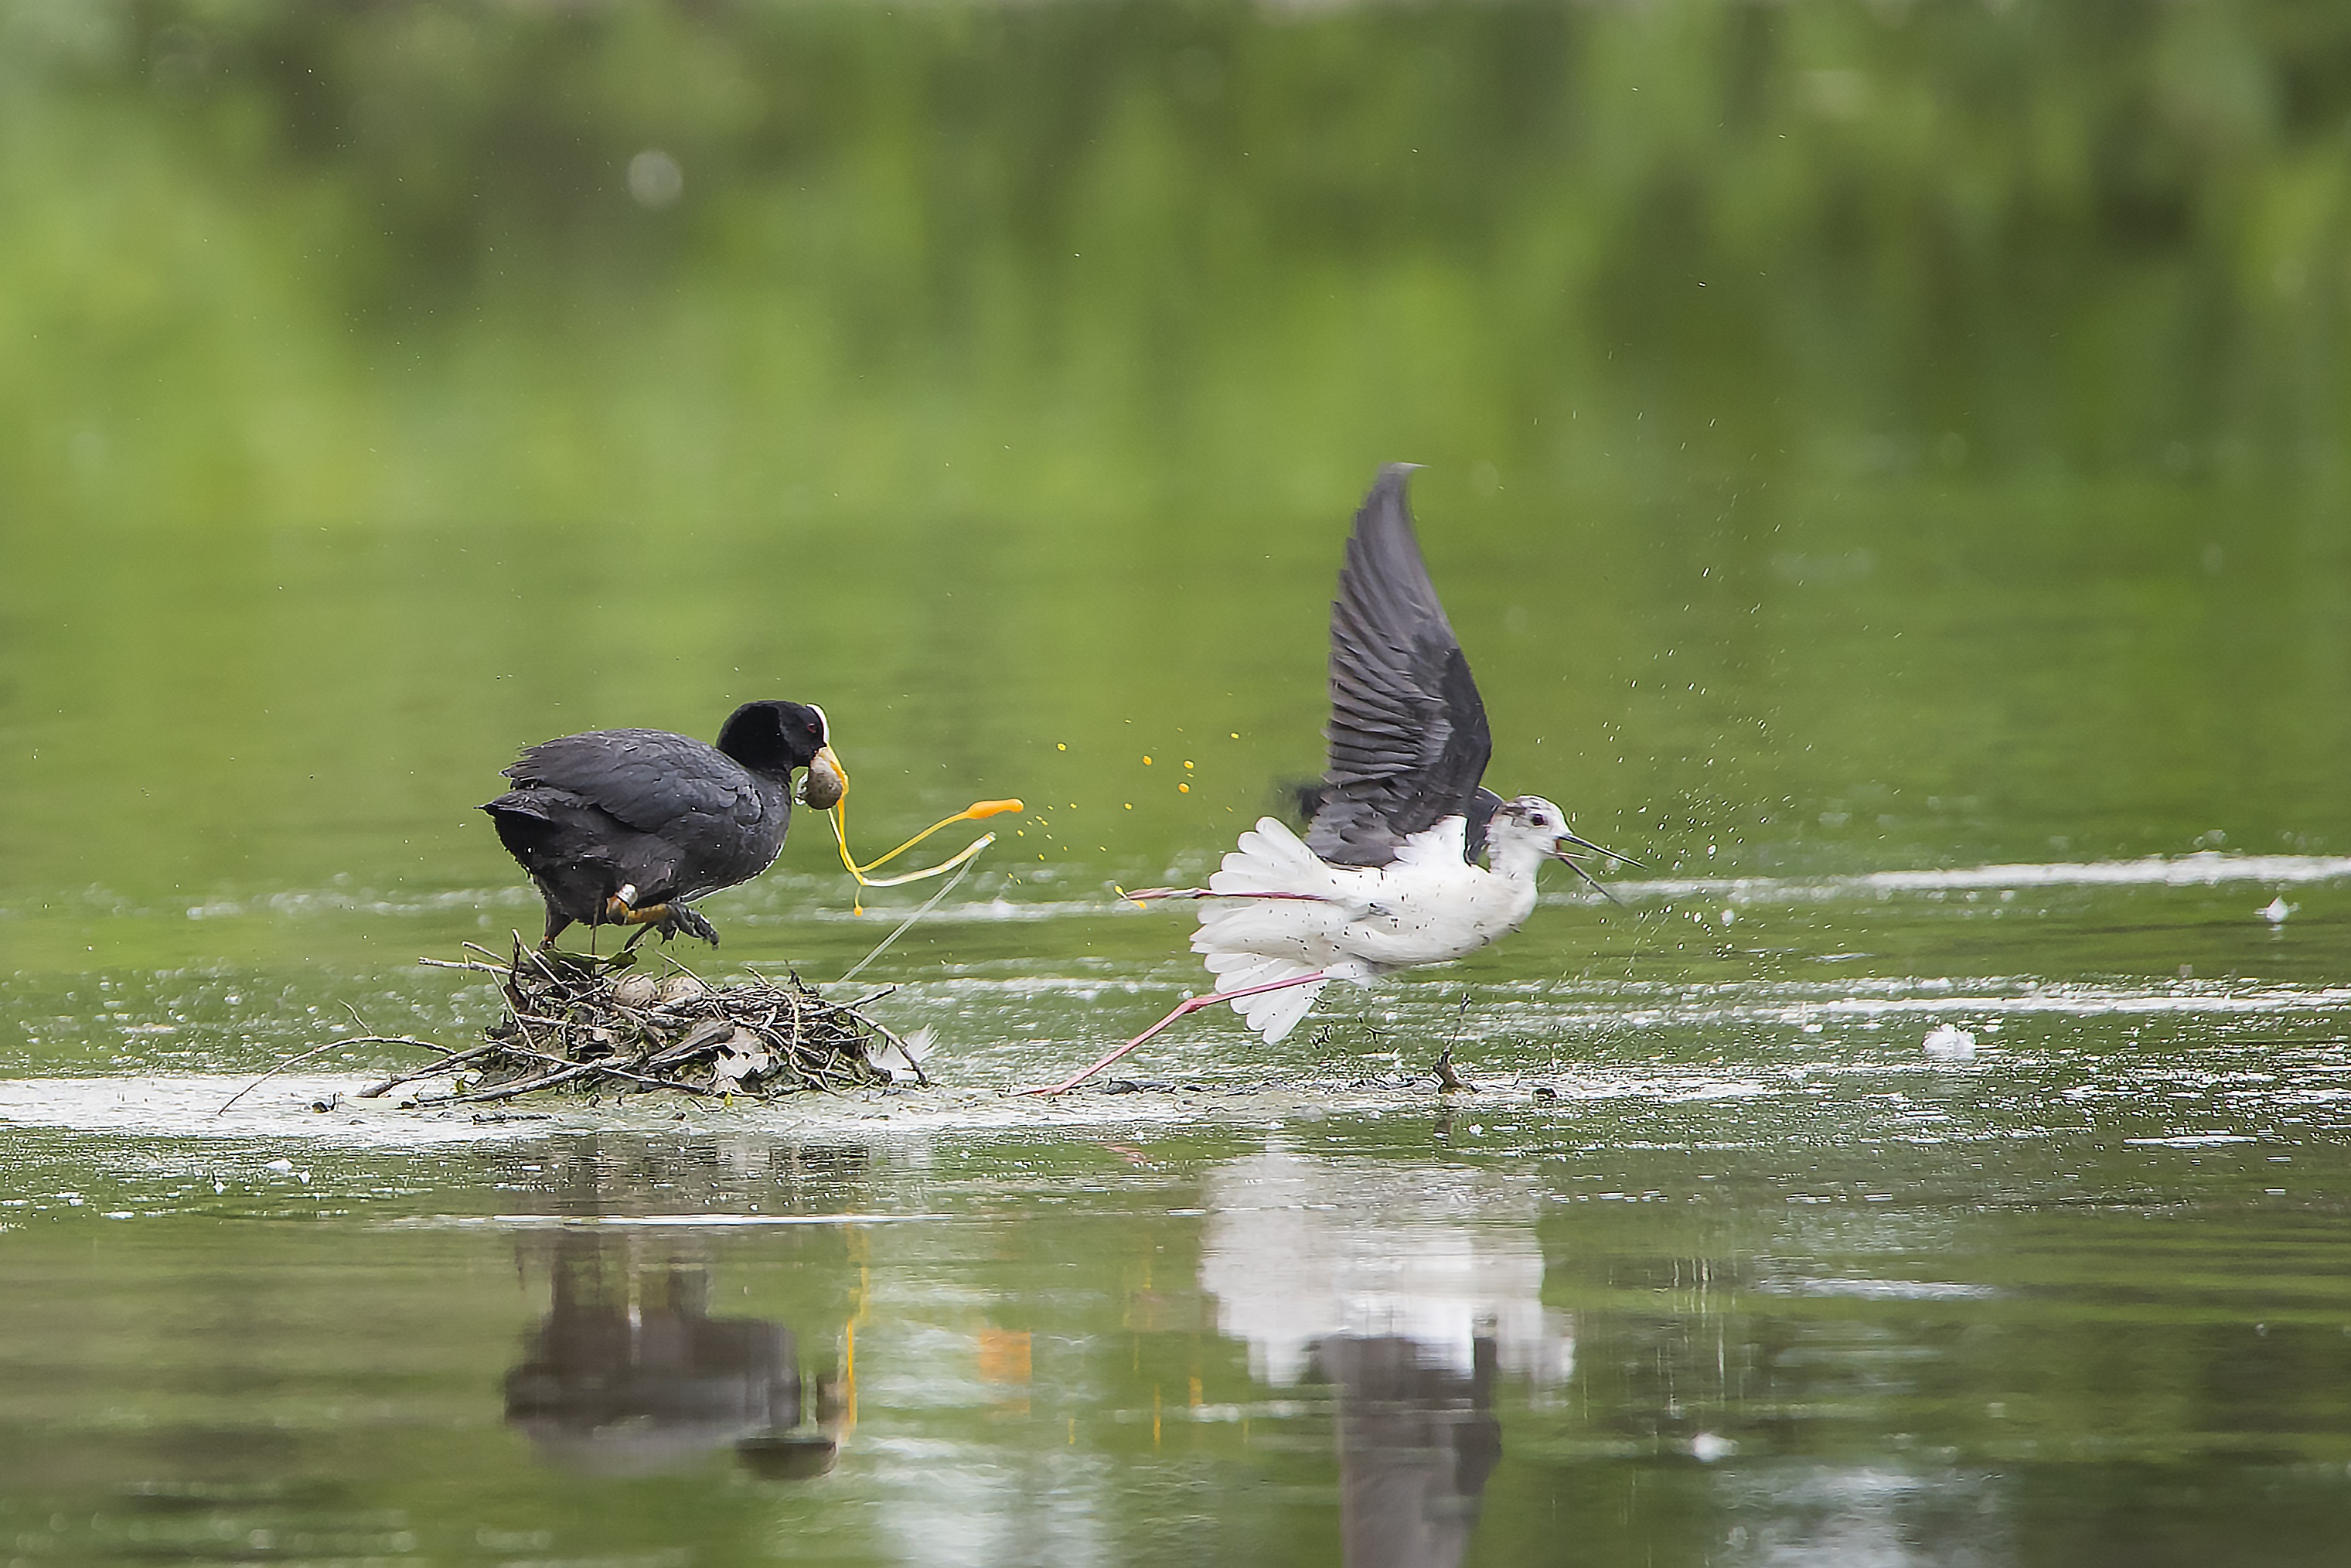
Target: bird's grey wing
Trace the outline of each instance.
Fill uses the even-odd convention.
[[[1481,786],[1474,790],[1468,809],[1465,828],[1465,858],[1473,864],[1484,852],[1493,814],[1505,802],[1497,793]]]
[[[730,758],[693,738],[658,730],[622,729],[568,736],[528,747],[506,773],[519,785],[539,783],[559,788],[590,803],[628,826],[648,833],[674,832],[696,819],[714,823],[721,821],[757,822],[766,809],[749,775]]]
[[[1386,864],[1405,840],[1449,815],[1468,813],[1491,751],[1490,731],[1477,685],[1419,552],[1405,497],[1410,465],[1385,465],[1356,517],[1332,611],[1329,687],[1332,706],[1323,795],[1307,831],[1307,845],[1328,862],[1358,865]]]

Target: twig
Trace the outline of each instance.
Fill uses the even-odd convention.
[[[518,932],[515,934],[517,961],[514,967],[519,971],[519,957],[528,956],[534,967],[552,983],[560,988],[569,989],[569,983],[558,975],[547,960],[544,954],[536,949],[524,950]]]
[[[568,1069],[521,1083],[503,1084],[488,1090],[466,1093],[434,1102],[438,1104],[477,1103],[504,1099],[553,1086],[603,1069],[599,1063],[575,1063]]]
[[[861,1020],[882,1035],[883,1039],[894,1046],[914,1072],[916,1083],[925,1087],[930,1086],[930,1082],[919,1061],[904,1040],[880,1022],[861,1015]]]
[[[736,1026],[728,1019],[714,1019],[695,1029],[677,1043],[653,1053],[645,1059],[644,1065],[651,1067],[683,1060],[697,1051],[718,1043],[729,1036]]]
[[[437,1075],[467,1061],[507,1048],[500,1042],[491,1042],[465,1051],[448,1052],[444,1048],[434,1047],[445,1051],[442,1061],[418,1071],[396,1076],[358,1092],[357,1098],[376,1098],[402,1084]]]
[[[436,1050],[445,1049],[433,1043],[407,1037],[356,1036],[334,1040],[284,1060],[245,1086],[216,1108],[214,1114],[222,1114],[237,1102],[274,1076],[295,1065],[338,1048],[350,1045],[397,1043],[413,1045]]]
[[[709,1096],[718,1092],[677,1080],[660,1078],[618,1067],[605,1062],[576,1062],[565,1058],[534,1051],[518,1050],[510,1046],[483,1048],[486,1050],[504,1049],[511,1054],[526,1057],[556,1067],[583,1069],[621,1077],[656,1087],[674,1090],[698,1095]],[[458,1096],[437,1103],[454,1103],[472,1096]],[[543,1087],[545,1083],[537,1083],[528,1087]]]
[[[664,961],[673,966],[675,970],[684,973],[690,977],[704,985],[706,990],[715,991],[716,988],[712,988],[700,975],[674,956],[665,951],[660,955]]]

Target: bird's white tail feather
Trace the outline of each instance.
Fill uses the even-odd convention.
[[[1243,835],[1209,882],[1211,892],[1226,895],[1276,893],[1305,896],[1204,903],[1191,945],[1217,977],[1218,990],[1229,991],[1298,977],[1340,966],[1350,979],[1367,967],[1346,960],[1335,942],[1349,920],[1339,874],[1311,852],[1292,831],[1274,818],[1265,818]],[[1280,1041],[1306,1017],[1328,980],[1321,980],[1231,1000],[1232,1009],[1270,1043]]]
[[[1328,980],[1318,980],[1232,999],[1228,1005],[1270,1044],[1279,1042],[1304,1019]],[[1207,956],[1207,967],[1216,974],[1218,990],[1244,989],[1315,973],[1312,968],[1289,960],[1245,952],[1211,952]]]
[[[1302,972],[1338,956],[1332,938],[1346,925],[1343,914],[1332,905],[1300,900],[1260,900],[1204,906],[1190,946],[1204,956],[1223,953],[1252,954],[1297,959]]]
[[[1296,967],[1284,973],[1306,973],[1340,956],[1333,940],[1346,924],[1345,907],[1330,900],[1336,890],[1332,872],[1286,826],[1269,817],[1240,837],[1237,850],[1227,854],[1209,883],[1211,891],[1225,897],[1203,902],[1191,945],[1221,974],[1220,955],[1252,960],[1260,957],[1292,961]],[[1294,896],[1253,898],[1250,894],[1281,894]]]
[[[1332,883],[1331,871],[1291,830],[1276,819],[1266,817],[1239,837],[1237,849],[1224,855],[1220,870],[1212,875],[1208,885],[1213,892],[1223,894],[1280,892],[1322,894],[1329,891]]]
[[[1299,986],[1243,999],[1250,1008],[1239,1010],[1248,1023],[1269,1044],[1280,1042],[1307,1017],[1326,981]]]

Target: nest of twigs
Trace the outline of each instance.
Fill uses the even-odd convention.
[[[509,958],[467,943],[465,961],[423,960],[430,965],[488,973],[498,980],[507,1008],[479,1047],[448,1053],[426,1069],[377,1083],[361,1093],[371,1098],[406,1082],[459,1072],[451,1093],[417,1096],[420,1106],[503,1101],[549,1090],[628,1093],[665,1091],[703,1097],[767,1100],[810,1090],[837,1090],[924,1080],[913,1048],[862,1009],[890,993],[887,987],[847,1005],[828,1000],[793,974],[778,980],[751,974],[714,986],[669,958],[661,975],[638,970],[633,950],[601,958],[525,947],[518,939]]]

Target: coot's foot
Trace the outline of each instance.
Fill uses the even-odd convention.
[[[679,935],[695,936],[716,946],[720,943],[714,926],[683,902],[632,905],[617,894],[608,903],[607,924],[636,925],[623,951],[632,950],[647,933],[658,934],[665,942]]]
[[[715,947],[719,945],[718,934],[706,919],[683,903],[674,903],[664,906],[656,927],[664,939],[681,934],[700,938]]]

